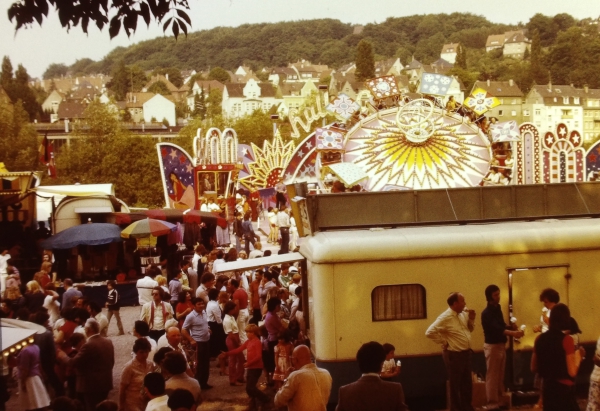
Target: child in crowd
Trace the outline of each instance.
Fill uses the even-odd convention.
[[[382,369],[380,375],[382,379],[390,381],[400,373],[401,366],[398,363],[397,365],[394,358],[395,354],[395,348],[392,344],[386,343],[382,345],[386,354],[386,358],[383,364]]]
[[[279,334],[278,339],[278,343],[274,348],[276,368],[273,375],[273,379],[275,382],[275,386],[277,390],[282,386],[285,378],[286,370],[292,366],[291,361],[292,352],[294,348],[293,344],[291,342],[291,333],[286,329]]]
[[[246,333],[248,338],[246,342],[237,348],[223,353],[218,357],[223,358],[227,356],[235,356],[240,354],[247,348],[247,360],[244,365],[247,371],[246,376],[246,391],[251,400],[250,409],[256,409],[259,404],[256,404],[257,400],[264,404],[269,401],[269,397],[257,387],[257,383],[262,373],[264,367],[262,358],[263,354],[263,346],[260,339],[261,331],[257,325],[253,324],[249,324],[245,328]]]
[[[120,316],[120,303],[118,291],[116,289],[116,283],[114,280],[110,280],[107,282],[108,296],[106,305],[107,311],[108,327],[110,323],[112,316],[114,315],[116,319],[119,331],[119,335],[124,335],[123,325]]]

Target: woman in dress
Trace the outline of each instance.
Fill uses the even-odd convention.
[[[590,377],[590,383],[589,392],[588,403],[586,411],[600,411],[600,337],[597,342],[596,351],[593,360],[594,366],[593,371]]]
[[[50,405],[50,399],[41,378],[40,354],[40,350],[38,346],[34,344],[29,344],[17,355],[18,369],[18,378],[21,406],[23,410],[39,410],[44,409]]]
[[[294,348],[293,344],[291,342],[291,335],[288,330],[284,330],[279,335],[278,344],[275,346],[274,351],[276,367],[273,375],[273,379],[275,382],[275,388],[278,390],[282,386],[285,379],[287,370],[292,366],[291,361],[292,352]]]
[[[141,394],[145,375],[154,370],[154,363],[148,360],[148,356],[151,350],[151,346],[147,339],[143,338],[139,338],[134,342],[133,350],[135,357],[125,365],[121,378],[121,382],[119,396],[119,409],[123,411],[144,411],[146,405],[144,399]]]
[[[181,329],[186,316],[192,312],[194,307],[192,303],[192,295],[189,290],[185,290],[179,294],[178,299],[178,303],[176,307],[176,318],[179,323],[179,328]]]
[[[224,309],[225,315],[223,322],[223,326],[225,333],[227,336],[226,343],[229,352],[239,347],[241,343],[239,336],[239,330],[235,316],[237,315],[238,309],[236,305],[233,301],[229,301],[225,305]],[[229,358],[229,380],[231,386],[240,386],[244,381],[244,370],[243,365],[245,361],[243,353],[239,353]]]
[[[538,336],[535,341],[534,350],[531,361],[531,370],[538,373],[543,380],[542,397],[545,411],[580,411],[576,400],[575,391],[575,380],[581,361],[583,348],[576,349],[572,336],[564,334],[563,330],[568,329],[570,316],[569,308],[563,304],[559,303],[552,308],[548,331]]]

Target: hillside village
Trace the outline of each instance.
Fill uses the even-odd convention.
[[[67,76],[45,80],[31,79],[30,87],[43,89],[48,95],[41,107],[47,117],[41,121],[64,126],[67,133],[72,124],[84,119],[86,106],[94,99],[104,103],[123,121],[136,125],[160,124],[164,127],[184,125],[191,116],[198,113],[198,109],[217,104],[220,108],[211,107],[213,111],[231,119],[239,118],[259,110],[286,118],[291,110],[303,107],[311,96],[326,88],[330,98],[342,93],[357,101],[363,106],[370,100],[370,94],[363,81],[357,80],[355,62],[335,68],[301,59],[284,67],[263,68],[256,72],[246,65],[239,66],[235,71],[226,71],[228,80],[210,79],[210,71],[181,70],[182,85],[178,88],[169,78],[169,74],[145,73],[147,80],[140,90],[127,92],[122,100],[116,100],[110,88],[111,77],[106,75]],[[561,121],[571,128],[580,130],[586,144],[590,144],[600,136],[600,90],[587,87],[577,88],[570,84],[537,84],[525,93],[514,80],[500,81],[477,81],[468,89],[457,75],[452,74],[461,43],[446,43],[439,51],[439,59],[427,65],[412,57],[408,64],[402,64],[400,57],[375,61],[375,77],[393,75],[404,94],[416,93],[423,74],[434,73],[453,76],[452,82],[445,99],[451,96],[460,104],[474,89],[481,88],[500,99],[501,104],[488,112],[488,116],[495,117],[500,121],[514,120],[519,123],[530,122],[543,131],[552,129]],[[491,53],[501,52],[502,56],[521,61],[530,54],[532,41],[526,29],[488,35],[484,51]]]

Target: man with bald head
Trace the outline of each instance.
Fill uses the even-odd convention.
[[[172,326],[168,328],[166,333],[164,337],[166,337],[164,340],[160,339],[157,348],[158,349],[165,347],[170,348],[177,352],[181,353],[187,361],[187,356],[181,344],[181,332],[177,326]],[[186,372],[189,376],[193,377],[193,374],[188,364]]]
[[[329,399],[332,383],[332,379],[328,371],[317,367],[312,363],[310,349],[304,345],[300,345],[294,349],[291,357],[292,367],[286,371],[287,378],[284,381],[283,387],[279,390],[275,396],[274,401],[276,407],[282,407],[287,406],[289,411],[325,411]]]

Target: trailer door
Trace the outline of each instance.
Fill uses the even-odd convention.
[[[512,365],[512,383],[518,386],[530,383],[532,378],[529,368],[529,363],[535,339],[539,334],[533,332],[533,326],[540,324],[543,305],[539,300],[539,295],[544,288],[552,288],[560,293],[560,301],[568,305],[569,298],[568,291],[568,280],[571,276],[568,272],[569,265],[561,265],[563,266],[512,268],[508,270],[509,290],[509,316],[517,319],[516,323],[519,327],[526,325],[525,336],[518,341],[511,341],[512,354]]]

